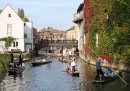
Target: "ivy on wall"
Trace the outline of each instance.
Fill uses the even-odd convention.
[[[88,32],[89,30],[89,40],[90,46],[98,55],[102,55],[104,53],[108,53],[111,57],[111,61],[119,64],[120,60],[126,60],[124,61],[126,64],[130,64],[130,0],[90,0],[90,4],[89,6],[91,17],[91,21],[89,25]],[[97,33],[99,37],[98,40],[98,47],[96,47],[96,35]],[[95,54],[91,51],[89,51],[89,53],[91,56],[95,56]],[[87,25],[86,26],[87,28]]]

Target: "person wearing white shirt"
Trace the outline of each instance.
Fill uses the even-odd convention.
[[[72,57],[71,61],[72,59],[71,64],[71,72],[74,73],[75,71],[75,65],[76,65],[74,57]]]
[[[66,56],[66,50],[64,48],[63,52],[63,56]]]

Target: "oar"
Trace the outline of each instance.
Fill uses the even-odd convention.
[[[126,86],[127,84],[125,80],[122,80],[124,79],[120,77],[117,73],[118,72],[115,72],[118,77],[124,82],[125,82]],[[94,51],[89,47],[99,58],[101,57],[94,52],[96,51]],[[109,63],[107,63],[110,69],[112,69],[114,71],[111,67]]]

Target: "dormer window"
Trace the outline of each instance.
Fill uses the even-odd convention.
[[[11,14],[8,14],[8,17],[11,17]]]

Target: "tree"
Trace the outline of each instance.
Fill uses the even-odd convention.
[[[0,41],[4,41],[5,43],[5,47],[7,50],[8,52],[8,49],[14,41],[16,39],[10,36],[7,37],[1,38],[0,37]]]
[[[19,8],[18,9],[18,16],[22,19],[23,19],[27,22],[29,22],[29,20],[26,16],[25,18],[24,10]]]
[[[21,19],[24,18],[24,10],[23,9],[19,9],[18,7],[18,14]]]

